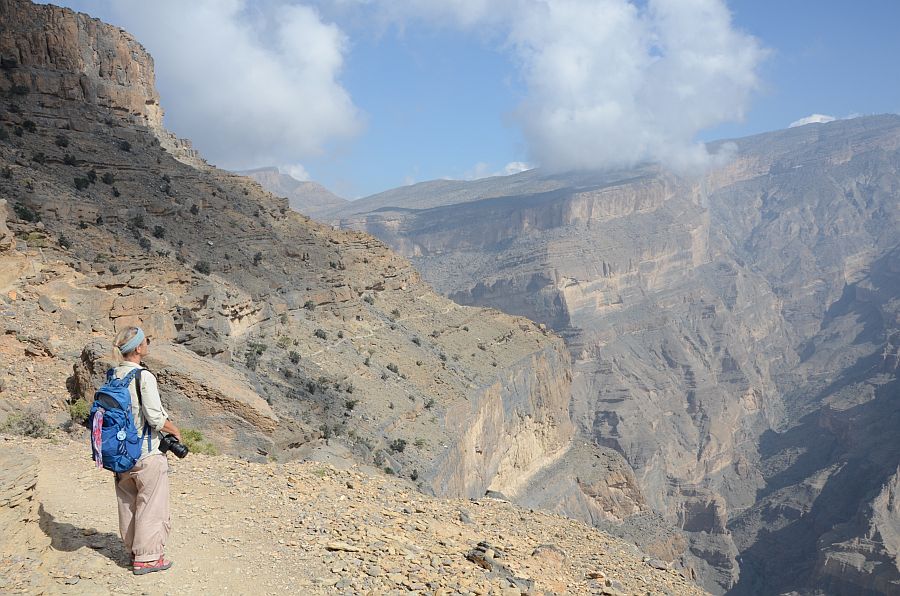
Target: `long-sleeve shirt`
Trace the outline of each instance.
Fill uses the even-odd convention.
[[[139,436],[143,435],[146,422],[150,427],[151,444],[148,450],[146,437],[143,438],[141,450],[141,458],[153,454],[159,454],[160,430],[168,419],[168,415],[162,405],[155,376],[149,371],[145,369],[140,373],[142,408],[139,402],[136,387],[136,376],[128,388],[131,395],[133,417]],[[115,370],[114,374],[116,378],[120,379],[126,376],[132,369],[139,368],[139,365],[131,362],[122,362]]]

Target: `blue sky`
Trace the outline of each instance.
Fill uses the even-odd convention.
[[[132,31],[153,55],[168,129],[191,140],[212,163],[231,169],[276,165],[300,177],[308,177],[351,199],[405,184],[438,178],[474,178],[539,165],[560,169],[600,167],[650,159],[681,167],[695,167],[710,160],[696,142],[774,130],[815,113],[840,118],[856,114],[900,112],[900,80],[894,63],[900,51],[896,27],[900,20],[900,1],[884,0],[802,2],[786,0],[548,0],[392,0],[296,0],[214,0],[140,2],[129,0],[73,0],[61,3]]]

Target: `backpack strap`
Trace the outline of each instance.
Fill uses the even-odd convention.
[[[139,403],[139,408],[143,418],[141,383],[141,373],[144,369],[140,367],[136,369],[135,377],[136,391]],[[142,442],[146,436],[148,454],[152,449],[151,434],[149,431],[149,425],[145,417],[145,422],[141,438]]]

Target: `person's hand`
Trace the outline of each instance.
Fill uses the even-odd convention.
[[[181,436],[180,431],[176,425],[169,420],[167,420],[161,429],[161,431],[173,436],[181,443]]]

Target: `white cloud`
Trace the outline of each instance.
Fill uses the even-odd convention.
[[[302,164],[286,164],[278,167],[279,172],[287,175],[299,181],[310,181],[311,179],[310,175],[306,169]]]
[[[814,123],[828,123],[836,120],[835,117],[816,113],[801,119],[795,121],[790,124],[789,128],[801,126]]]
[[[533,169],[533,166],[525,162],[515,161],[507,164],[502,171],[502,175],[510,175],[523,172],[528,170]]]
[[[534,160],[549,169],[591,169],[658,160],[681,170],[705,165],[710,159],[703,145],[694,141],[697,132],[724,122],[742,119],[751,95],[758,85],[757,68],[767,54],[756,39],[733,28],[724,0],[650,0],[644,5],[622,0],[397,0],[381,3],[381,14],[399,21],[418,19],[483,31],[504,28],[507,49],[513,52],[529,91],[517,114]]]
[[[122,26],[140,40],[154,58],[163,105],[178,105],[166,116],[166,125],[178,135],[190,137],[206,158],[225,168],[244,168],[283,163],[322,154],[330,142],[355,136],[361,129],[361,118],[349,95],[338,80],[349,42],[337,26],[323,22],[315,8],[282,2],[252,3],[247,0],[156,0],[152,3],[135,0],[74,0],[69,4]]]

